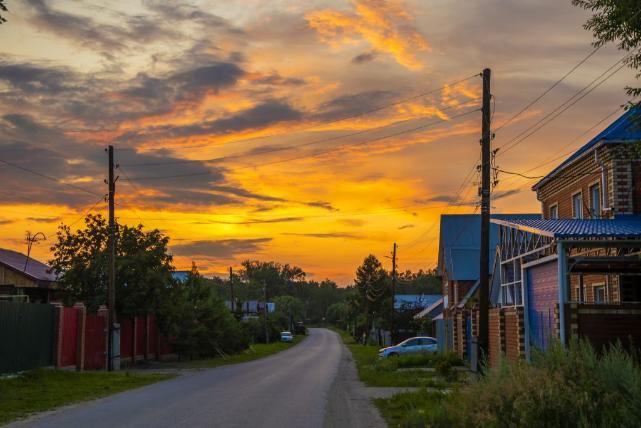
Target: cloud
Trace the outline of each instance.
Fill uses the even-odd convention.
[[[384,1],[380,0],[351,0],[353,12],[343,12],[330,9],[320,10],[309,13],[305,16],[309,26],[317,31],[321,41],[337,47],[342,44],[352,44],[363,41],[379,52],[391,55],[397,63],[413,71],[421,70],[424,66],[423,62],[416,57],[416,52],[429,51],[429,44],[425,38],[411,23],[412,19],[403,2],[399,0]]]
[[[357,114],[376,108],[394,98],[395,94],[389,91],[375,90],[370,90],[352,94],[342,95],[332,99],[322,104],[317,108],[318,112],[315,116],[315,119],[323,121],[326,120],[333,120]]]
[[[305,205],[312,207],[316,207],[326,209],[326,210],[334,212],[339,211],[337,208],[333,207],[331,203],[326,201],[314,201],[312,202],[306,202]]]
[[[305,217],[280,217],[282,218],[264,219],[250,219],[242,221],[235,222],[231,221],[216,221],[216,220],[205,222],[197,222],[194,224],[217,224],[240,225],[263,224],[281,223],[298,222],[305,220]]]
[[[348,233],[335,232],[333,233],[283,233],[283,235],[292,236],[308,237],[313,238],[332,239],[336,238],[351,239],[363,239],[363,237],[354,234]]]
[[[63,218],[59,217],[27,217],[26,220],[35,222],[44,223],[51,223],[60,221]]]
[[[402,230],[412,228],[416,227],[415,226],[414,224],[405,224],[407,225],[403,225],[397,228],[398,230]]]
[[[0,79],[13,87],[22,91],[28,94],[58,94],[69,89],[68,82],[74,81],[70,79],[72,73],[68,70],[61,68],[44,68],[28,64],[13,64],[3,61],[0,65]]]
[[[367,51],[369,52],[364,52],[356,56],[352,59],[352,63],[357,64],[362,64],[373,61],[376,57],[378,52],[374,51]]]
[[[516,188],[514,189],[510,189],[506,190],[496,191],[492,193],[491,198],[493,200],[497,200],[506,198],[523,192],[527,190],[527,189],[520,188]]]
[[[254,239],[235,239],[213,240],[202,240],[196,241],[186,244],[171,246],[171,249],[174,255],[187,256],[200,256],[222,258],[231,258],[238,254],[246,254],[256,252],[262,250],[273,238],[256,238]]]

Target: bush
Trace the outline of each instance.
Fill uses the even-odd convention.
[[[265,327],[263,318],[250,318],[241,322],[242,330],[251,343],[265,343]],[[268,317],[267,327],[269,335],[270,342],[275,342],[280,340],[280,333],[282,330],[281,321],[273,318]]]
[[[443,398],[443,411],[429,413],[427,425],[437,427],[446,426],[462,427],[466,426],[509,427],[525,426],[530,427],[574,427],[637,427],[641,418],[641,369],[635,361],[618,346],[612,347],[600,356],[586,343],[572,343],[567,350],[558,345],[552,346],[548,353],[537,356],[531,365],[524,363],[509,365],[504,362],[497,368],[491,370],[486,377]]]

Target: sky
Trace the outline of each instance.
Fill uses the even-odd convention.
[[[351,282],[357,266],[372,252],[387,266],[394,241],[398,244],[398,269],[430,269],[437,263],[439,215],[476,212],[478,177],[475,167],[479,157],[481,69],[492,68],[494,148],[499,148],[494,164],[499,168],[532,176],[543,175],[618,116],[617,108],[627,101],[623,87],[634,82],[634,71],[622,68],[532,136],[527,130],[624,57],[613,45],[602,47],[537,103],[512,121],[507,121],[592,52],[592,34],[581,27],[590,14],[563,0],[430,0],[190,1],[132,0],[110,1],[8,0],[7,22],[0,27],[0,161],[0,203],[0,247],[26,252],[25,232],[42,232],[48,239],[33,245],[32,256],[47,261],[60,223],[82,228],[86,212],[106,214],[107,145],[114,145],[117,164],[116,217],[120,223],[159,229],[171,238],[170,249],[178,269],[189,268],[193,260],[204,274],[217,275],[249,258],[298,265],[314,280],[331,279],[343,285]],[[530,187],[535,181],[501,173],[491,206],[495,213],[538,213],[541,207]]]

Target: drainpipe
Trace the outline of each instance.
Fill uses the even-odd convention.
[[[567,291],[567,264],[566,247],[563,241],[557,241],[557,253],[558,257],[557,261],[558,275],[558,284],[559,316],[559,328],[560,330],[559,335],[561,346],[566,346],[565,319],[565,315],[564,306],[566,301]]]
[[[525,358],[527,362],[531,362],[530,339],[530,322],[529,315],[530,305],[529,298],[528,294],[530,285],[528,279],[529,271],[525,268],[521,267],[522,293],[522,297],[524,313],[524,324]]]
[[[595,163],[600,167],[601,173],[601,189],[602,203],[602,207],[601,212],[610,212],[608,193],[607,169],[604,163],[600,158],[597,151],[596,147],[594,151],[595,159]]]

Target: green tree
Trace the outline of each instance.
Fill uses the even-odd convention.
[[[638,70],[641,66],[641,51],[636,48],[641,47],[641,6],[638,0],[572,0],[572,4],[593,12],[593,16],[588,19],[583,28],[592,31],[596,39],[594,46],[600,46],[610,42],[616,42],[619,49],[628,52],[632,52],[625,61],[629,67]],[[626,87],[627,94],[634,98],[641,96],[641,87]],[[638,101],[630,103],[638,106]],[[641,78],[641,72],[636,76]]]
[[[357,269],[356,273],[356,277],[354,281],[359,300],[359,308],[365,316],[368,332],[370,328],[374,326],[374,321],[378,318],[382,318],[389,317],[390,311],[386,311],[384,307],[385,301],[391,297],[391,288],[388,279],[388,275],[379,260],[373,255],[369,255]]]
[[[326,320],[330,323],[334,325],[346,329],[347,325],[349,313],[349,309],[348,304],[344,302],[335,303],[328,307],[326,314]]]
[[[293,329],[294,322],[301,321],[304,319],[305,307],[303,302],[295,297],[286,295],[277,297],[273,301],[275,304],[275,313],[274,315],[281,323],[282,328],[290,330]]]
[[[116,234],[116,293],[117,311],[122,314],[144,314],[156,312],[167,293],[171,283],[172,257],[167,251],[169,238],[160,233],[157,229],[146,231],[142,225],[134,227],[117,225]],[[59,276],[59,285],[67,302],[83,301],[91,312],[107,302],[108,232],[108,223],[102,216],[88,214],[84,220],[86,226],[73,232],[69,226],[61,225],[58,230],[55,243],[52,247],[53,259],[49,261],[53,271]]]

